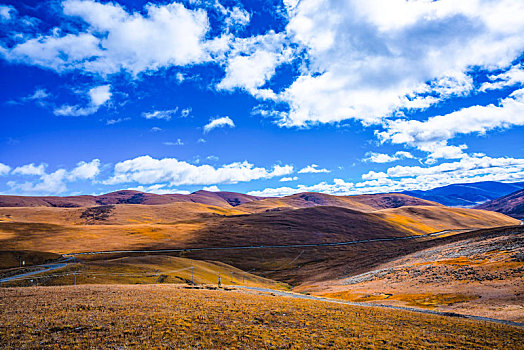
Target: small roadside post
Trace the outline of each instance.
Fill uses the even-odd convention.
[[[192,265],[191,269],[192,277],[192,283],[194,286],[194,268]]]

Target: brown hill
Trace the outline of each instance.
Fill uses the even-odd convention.
[[[427,233],[453,229],[462,229],[485,228],[501,226],[516,225],[519,221],[502,214],[488,211],[460,208],[453,208],[442,206],[407,206],[399,208],[385,209],[376,212],[376,214],[389,222],[394,223],[407,230],[414,233]]]
[[[336,280],[327,281],[310,288],[303,286],[301,290],[308,290],[332,297],[355,301],[436,309],[440,311],[479,315],[522,322],[524,318],[522,311],[523,299],[521,293],[524,287],[524,226],[515,226],[504,228],[479,230],[433,240],[412,247],[412,252],[389,261],[363,273]]]
[[[252,213],[274,210],[298,209],[319,206],[333,206],[367,212],[370,212],[378,209],[393,208],[409,205],[441,206],[440,204],[397,193],[348,196],[336,196],[327,194],[311,192],[306,192],[278,198],[267,198],[249,202],[241,205],[237,208]]]
[[[241,204],[263,198],[238,193],[228,192],[222,192],[198,191],[188,195],[178,194],[167,194],[161,195],[128,190],[123,190],[97,196],[89,196],[91,195],[59,197],[54,196],[40,197],[16,196],[0,195],[0,207],[55,207],[70,208],[103,205],[128,204],[159,205],[181,202],[190,202],[213,205],[228,208],[237,206]]]
[[[487,202],[477,206],[474,208],[488,210],[498,212],[519,219],[524,219],[524,190],[520,190],[510,194]]]

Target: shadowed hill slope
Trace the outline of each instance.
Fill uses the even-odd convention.
[[[320,193],[306,192],[278,198],[268,198],[250,202],[240,205],[238,209],[253,213],[274,210],[279,210],[296,209],[320,206],[333,206],[366,212],[370,212],[378,209],[393,208],[409,205],[423,205],[430,206],[432,205],[439,206],[440,204],[401,194],[381,194],[348,196],[337,196]]]
[[[480,205],[474,208],[488,210],[498,212],[519,219],[524,219],[524,188],[523,190],[517,191],[508,195],[501,197]]]
[[[282,211],[274,211],[258,213],[247,215],[238,215],[218,218],[195,234],[194,244],[209,246],[262,245],[301,244],[334,242],[370,238],[399,237],[410,235],[408,231],[388,222],[377,215],[370,213],[365,213],[345,208],[325,206],[319,206],[310,208]]]

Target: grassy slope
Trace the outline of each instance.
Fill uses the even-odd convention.
[[[242,292],[210,290],[186,290],[167,285],[129,286],[36,287],[19,289],[1,289],[0,334],[4,348],[56,348],[58,343],[63,347],[92,348],[139,347],[228,349],[284,349],[333,348],[341,349],[370,348],[408,348],[517,349],[522,348],[523,329],[508,326],[440,316],[424,315],[402,311],[356,307]]]
[[[74,274],[77,274],[76,280],[77,284],[129,284],[174,283],[217,284],[219,273],[223,285],[240,285],[277,289],[289,289],[288,285],[254,275],[220,262],[194,260],[185,258],[162,255],[151,256],[145,255],[143,256],[121,257],[107,257],[103,260],[95,260],[83,259],[71,264],[64,268],[52,271],[2,284],[2,286],[29,286],[72,285],[75,280]]]
[[[252,213],[256,213],[273,210],[297,209],[318,206],[333,206],[366,212],[370,212],[375,210],[380,209],[410,205],[424,205],[429,206],[431,205],[440,206],[440,204],[416,198],[401,194],[380,194],[368,195],[346,196],[337,196],[320,193],[315,193],[309,192],[296,194],[279,198],[269,198],[248,202],[237,207],[237,209],[243,210]]]
[[[362,274],[337,280],[326,281],[313,287],[302,286],[300,290],[308,290],[328,296],[354,301],[376,302],[438,309],[442,311],[448,311],[513,320],[523,322],[524,318],[522,313],[524,282],[524,227],[515,226],[511,228],[480,230],[429,241],[420,249],[377,266],[373,269]]]
[[[484,228],[512,225],[518,224],[518,221],[502,214],[483,210],[476,210],[460,208],[453,208],[442,206],[405,206],[405,207],[380,210],[375,213],[385,220],[395,224],[415,234],[441,231],[451,229]]]

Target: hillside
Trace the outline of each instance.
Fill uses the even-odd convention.
[[[412,197],[406,195],[393,193],[389,194],[358,195],[354,196],[337,196],[320,193],[306,192],[278,198],[268,198],[250,202],[240,205],[237,209],[253,213],[268,211],[277,211],[293,209],[297,209],[320,206],[331,206],[338,207],[366,212],[371,212],[378,209],[393,208],[409,205],[433,205],[437,206],[441,204]]]
[[[462,207],[471,207],[499,197],[504,196],[513,192],[524,188],[524,182],[512,183],[506,183],[490,181],[483,182],[456,184],[440,187],[424,191],[418,190],[401,192],[407,195],[428,200],[437,202],[447,206]]]
[[[375,212],[378,215],[389,222],[393,223],[413,233],[427,233],[452,229],[461,229],[484,228],[512,225],[518,224],[518,221],[511,218],[505,215],[484,210],[477,210],[461,208],[453,208],[442,206],[406,206],[404,207],[380,210]]]
[[[301,290],[313,291],[318,294],[347,300],[435,309],[441,311],[478,315],[523,322],[524,318],[522,313],[524,282],[524,227],[516,226],[502,229],[488,229],[459,234],[426,242],[411,253],[393,259],[363,273],[340,279],[324,282],[311,287],[303,286]]]
[[[520,190],[503,197],[499,198],[493,200],[480,205],[474,208],[493,211],[501,213],[519,219],[524,219],[524,190]]]
[[[123,190],[97,196],[91,196],[87,195],[79,196],[57,197],[50,196],[46,197],[34,197],[18,196],[0,195],[0,207],[56,207],[69,208],[108,205],[123,204],[162,205],[178,202],[191,202],[223,207],[232,207],[255,200],[261,199],[261,197],[256,197],[238,193],[228,192],[221,192],[199,191],[187,195],[181,194],[167,194],[161,195],[128,190]]]

